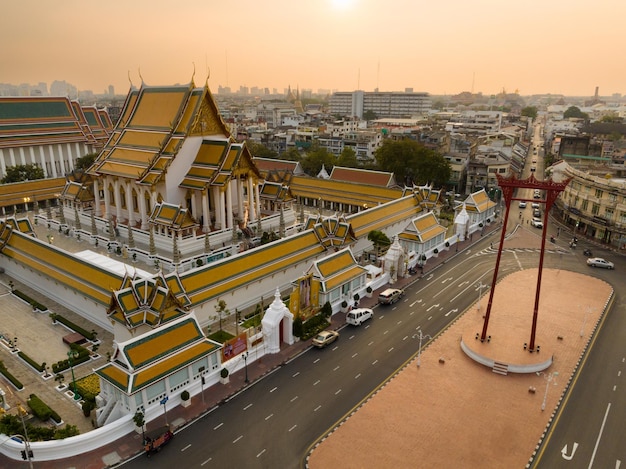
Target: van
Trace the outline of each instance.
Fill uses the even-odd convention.
[[[352,310],[347,314],[346,319],[346,323],[356,326],[360,325],[363,322],[373,317],[373,311],[368,308],[357,308]]]
[[[381,304],[392,304],[399,300],[403,295],[404,291],[400,289],[387,289],[380,293],[377,301]]]

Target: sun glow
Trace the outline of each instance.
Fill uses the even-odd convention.
[[[355,2],[355,0],[331,0],[331,2],[334,8],[340,10],[345,10],[350,8]]]

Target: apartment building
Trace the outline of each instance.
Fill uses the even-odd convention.
[[[331,96],[329,105],[331,115],[347,116],[363,118],[363,114],[368,111],[375,113],[377,117],[411,117],[425,114],[431,109],[432,105],[431,99],[429,94],[424,92],[373,92],[356,91],[352,92],[336,92]]]

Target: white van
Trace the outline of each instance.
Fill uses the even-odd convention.
[[[381,304],[392,304],[399,300],[403,295],[404,291],[400,289],[387,289],[380,293],[377,301]]]
[[[360,325],[363,322],[369,319],[373,318],[373,311],[368,308],[356,308],[347,313],[346,320],[347,323],[356,326]]]

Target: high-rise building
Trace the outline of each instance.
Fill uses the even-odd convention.
[[[358,90],[351,92],[334,92],[330,99],[330,114],[337,115],[362,118],[364,113],[368,111],[374,112],[377,117],[410,117],[425,114],[431,109],[432,105],[429,94],[424,92],[366,92]]]

